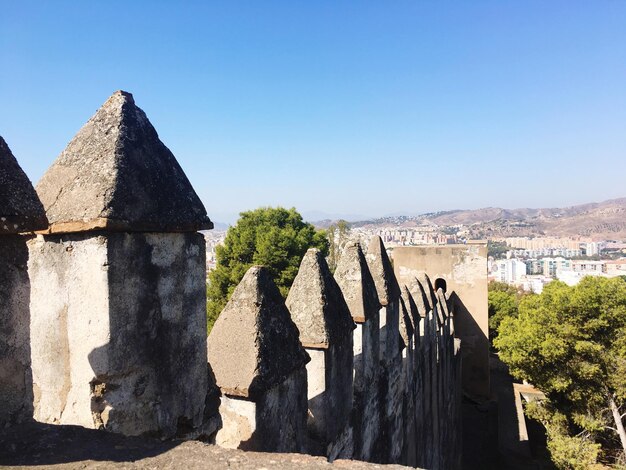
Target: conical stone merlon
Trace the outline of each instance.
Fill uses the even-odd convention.
[[[379,300],[382,305],[387,305],[398,298],[401,294],[399,285],[395,276],[393,269],[382,240],[379,236],[374,236],[369,243],[367,252],[366,259],[377,289]]]
[[[310,359],[300,343],[298,330],[291,318],[282,298],[267,269],[259,266],[253,266],[247,272],[218,318],[208,339],[208,358],[218,385],[224,393],[253,398],[281,383],[293,372],[302,368]]]
[[[0,234],[7,234],[44,229],[47,225],[44,209],[30,181],[20,166],[4,139],[0,136]]]
[[[354,321],[362,323],[369,319],[370,312],[379,311],[380,305],[375,285],[363,253],[359,244],[346,247],[337,265],[334,275],[335,280],[341,289]]]
[[[114,93],[76,135],[38,183],[36,189],[43,204],[53,232],[70,232],[102,228],[131,231],[165,231],[182,232],[213,228],[203,205],[171,151],[160,141],[157,133],[142,110],[137,107],[130,93],[119,91]]]
[[[302,260],[298,273],[289,292],[286,303],[294,322],[299,329],[302,344],[306,347],[313,347],[326,348],[333,344],[338,344],[351,334],[355,327],[348,307],[341,291],[333,277],[323,256],[317,249],[309,249]]]

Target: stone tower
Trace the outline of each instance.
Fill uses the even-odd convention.
[[[201,426],[207,389],[205,261],[205,239],[196,230],[213,228],[202,204],[172,153],[159,139],[157,133],[129,92],[116,91],[82,128],[41,179],[36,188],[50,224],[45,233],[29,243],[30,252],[33,378],[35,394],[35,417],[40,421],[101,428],[129,435],[151,434],[166,437],[192,434]]]

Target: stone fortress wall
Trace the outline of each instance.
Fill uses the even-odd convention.
[[[320,252],[309,249],[285,302],[265,268],[256,265],[248,270],[207,338],[204,238],[196,232],[213,226],[186,176],[131,95],[121,91],[113,94],[71,141],[34,189],[1,137],[0,141],[0,427],[34,419],[45,423],[78,425],[132,436],[147,435],[165,438],[209,438],[221,446],[269,452],[297,452],[382,463],[396,463],[432,469],[460,469],[461,451],[462,341],[455,325],[459,295],[431,282],[426,264],[418,275],[397,279],[382,241],[376,236],[365,251],[359,244],[347,247],[333,275]]]

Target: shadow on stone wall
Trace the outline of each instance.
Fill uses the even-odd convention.
[[[488,363],[488,346],[489,340],[476,321],[460,297],[453,290],[449,296],[449,301],[455,314],[454,320],[455,324],[456,336],[463,338],[463,346],[461,350],[461,354],[463,366],[463,389],[467,394],[467,390],[482,389],[484,385],[489,383],[488,369],[484,369],[483,364]],[[484,390],[484,395],[489,397],[489,390]],[[485,357],[478,357],[484,353]]]
[[[204,312],[203,284],[194,281],[193,257],[184,254],[198,242],[199,234],[144,234],[108,233],[108,259],[109,343],[93,349],[87,357],[95,376],[91,383],[91,410],[95,427],[126,434],[181,438],[198,435],[207,392],[205,344],[201,339],[205,335],[203,314],[197,322],[197,311]],[[190,296],[188,285],[194,285],[194,290]],[[159,262],[158,256],[163,256],[166,262]],[[157,251],[167,252],[167,257]]]
[[[98,461],[131,462],[141,459],[158,455],[175,447],[183,442],[162,441],[155,439],[128,437],[103,431],[86,429],[80,426],[54,425],[32,422],[9,428],[0,431],[0,466],[25,465],[23,466],[50,465],[83,461]]]
[[[3,235],[0,240],[0,325],[2,329],[0,336],[0,426],[5,423],[11,424],[33,419],[33,381],[31,365],[30,326],[30,310],[29,306],[31,289],[27,267],[29,255],[25,237],[14,235]]]

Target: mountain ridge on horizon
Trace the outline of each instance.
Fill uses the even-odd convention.
[[[626,239],[626,197],[562,207],[544,208],[527,208],[507,209],[496,207],[487,207],[476,209],[463,209],[429,212],[418,215],[397,215],[374,218],[350,223],[351,227],[362,227],[393,224],[399,227],[436,226],[470,226],[475,237],[534,236],[540,235],[551,236],[581,236],[599,238],[619,238]],[[312,223],[319,228],[326,228],[337,220],[325,220]]]

